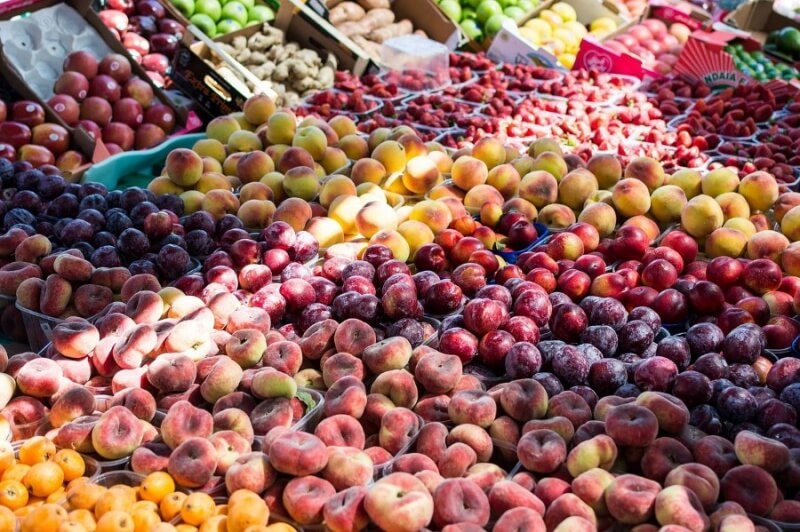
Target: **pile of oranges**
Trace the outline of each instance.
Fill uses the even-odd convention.
[[[138,479],[136,475],[121,474],[120,479],[127,479],[127,483],[114,483],[114,474],[97,482],[87,476],[87,463],[79,453],[70,449],[57,449],[53,442],[43,437],[34,437],[24,442],[16,452],[9,442],[0,442],[0,530],[25,532],[293,532],[295,528],[283,523],[268,525],[270,513],[266,503],[259,495],[248,490],[239,490],[230,495],[225,504],[219,504],[208,494],[200,492],[188,493],[177,491],[174,480],[167,472],[155,472],[143,478],[137,486],[128,485],[130,479]]]

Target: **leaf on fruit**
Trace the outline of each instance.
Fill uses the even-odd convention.
[[[308,392],[298,391],[296,396],[300,401],[306,405],[307,411],[312,409],[317,405],[312,395]]]

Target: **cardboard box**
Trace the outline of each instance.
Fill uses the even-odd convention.
[[[148,82],[153,89],[156,98],[173,109],[176,115],[176,131],[172,132],[173,135],[197,129],[201,124],[196,115],[183,108],[175,107],[164,91],[155,85],[141,66],[132,59],[120,41],[110,32],[90,6],[91,0],[42,0],[37,2],[23,5],[11,4],[0,4],[0,20],[6,21],[28,12],[33,12],[62,3],[74,9],[83,19],[91,30],[96,33],[109,49],[126,57],[130,61],[133,74]],[[16,69],[9,63],[4,51],[2,41],[0,41],[0,72],[13,87],[25,98],[41,102],[40,95],[35,93]],[[108,153],[101,141],[94,141],[86,135],[92,146],[86,146],[85,154],[90,157],[93,162],[98,162],[108,157]],[[77,131],[83,129],[71,127],[70,132],[75,134],[76,138],[82,137]],[[48,112],[54,114],[47,104],[42,102]]]
[[[800,27],[797,21],[779,14],[773,10],[773,0],[757,0],[743,4],[726,16],[724,20],[725,23],[738,29],[749,32],[753,37],[761,43],[765,42],[768,33],[782,28],[788,26]]]
[[[189,32],[174,58],[171,76],[175,84],[193,98],[204,118],[208,119],[241,110],[244,103],[251,94],[247,87],[227,80],[205,61],[212,58],[213,52],[207,44],[201,41],[195,42]],[[283,0],[274,25],[283,31],[287,41],[298,43],[301,47],[316,51],[324,61],[333,53],[339,70],[349,70],[359,75],[365,73],[373,64],[367,54],[357,49],[356,45],[308,7],[295,0]],[[260,30],[261,25],[255,25],[215,38],[214,42],[229,43],[239,36],[248,38]],[[223,64],[235,72],[243,73],[247,70],[236,61],[229,62],[223,59]]]
[[[490,58],[497,62],[522,63],[534,64],[556,68],[560,68],[560,64],[555,56],[544,48],[539,48],[532,45],[512,29],[503,27],[492,41],[487,53]],[[548,9],[557,2],[562,1],[572,6],[577,14],[577,21],[586,26],[599,17],[606,17],[615,21],[618,29],[633,23],[620,15],[619,8],[612,2],[608,0],[599,1],[595,0],[549,0],[539,6],[529,15],[521,25],[537,16],[543,9]]]

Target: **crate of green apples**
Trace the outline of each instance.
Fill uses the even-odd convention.
[[[272,21],[275,17],[275,11],[267,2],[253,0],[169,0],[174,7],[192,24],[198,27],[207,35],[212,38],[230,33],[251,25]]]

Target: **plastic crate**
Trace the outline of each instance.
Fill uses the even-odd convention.
[[[125,153],[114,156],[91,167],[83,175],[82,182],[96,182],[104,184],[109,190],[119,190],[129,187],[137,187],[146,188],[155,176],[159,175],[168,154],[173,150],[179,148],[190,148],[199,140],[206,138],[205,133],[197,133],[171,138],[156,147],[146,150]]]

